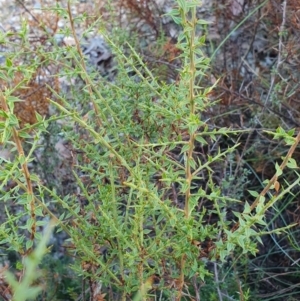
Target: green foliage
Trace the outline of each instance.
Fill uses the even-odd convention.
[[[47,119],[36,113],[36,123],[22,127],[14,110],[15,103],[22,100],[13,93],[18,87],[11,85],[1,92],[0,134],[2,145],[11,147],[12,160],[1,159],[0,176],[2,194],[0,198],[6,208],[6,222],[1,224],[0,237],[7,250],[14,250],[24,257],[21,281],[16,281],[11,273],[7,273],[7,280],[13,292],[13,300],[32,300],[40,293],[43,287],[32,285],[40,275],[36,272],[45,252],[46,238],[38,229],[44,225],[46,215],[54,219],[61,231],[68,235],[67,245],[74,258],[71,265],[74,275],[90,284],[89,298],[103,297],[106,293],[111,300],[146,300],[155,294],[163,296],[160,300],[185,300],[199,294],[206,300],[221,300],[222,293],[230,300],[250,300],[249,288],[243,289],[243,283],[233,271],[225,271],[229,258],[257,254],[257,243],[262,244],[261,234],[286,232],[291,226],[287,225],[282,229],[267,230],[266,212],[294,187],[299,184],[299,179],[267,198],[265,194],[276,187],[278,178],[285,173],[285,168],[297,169],[296,161],[291,157],[299,141],[299,137],[294,138],[294,131],[286,132],[280,128],[273,135],[275,139],[282,139],[291,148],[281,164],[275,163],[275,176],[266,183],[262,191],[249,191],[255,200],[252,204],[243,198],[242,188],[237,187],[234,194],[227,193],[235,179],[232,173],[220,183],[215,179],[219,166],[226,168],[224,162],[232,163],[238,145],[218,147],[208,154],[204,153],[210,146],[227,137],[235,137],[239,132],[230,128],[212,128],[203,118],[212,105],[208,96],[214,87],[198,87],[199,78],[206,76],[211,62],[201,51],[206,38],[197,36],[198,28],[206,23],[196,18],[198,1],[177,1],[178,6],[168,14],[182,29],[177,46],[180,51],[181,68],[177,82],[167,83],[157,76],[158,72],[150,70],[140,54],[130,44],[120,45],[120,37],[113,38],[101,28],[101,34],[111,48],[118,64],[116,78],[112,83],[103,78],[97,79],[87,71],[86,63],[76,37],[74,46],[67,46],[64,52],[55,45],[52,52],[41,53],[47,59],[61,62],[60,76],[76,80],[78,84],[65,94],[50,87],[52,92],[51,107],[55,114]],[[69,165],[63,171],[69,170],[67,192],[54,181],[47,181],[45,176],[32,172],[30,168],[36,152],[42,152],[41,140],[58,132],[70,146]],[[27,64],[15,66],[12,58],[7,58],[1,78],[13,78],[17,70],[25,77],[18,85],[26,85],[38,67],[29,60]],[[58,290],[57,299],[78,299],[79,282],[66,281],[65,287]],[[72,35],[75,35],[74,22],[71,13],[57,8],[57,12],[70,18]],[[19,36],[24,43],[29,43],[25,24]],[[242,186],[247,180],[246,168],[236,182]],[[47,168],[53,172],[60,159],[56,158]],[[21,208],[18,214],[11,211],[11,201]],[[16,186],[7,189],[11,180]],[[53,282],[47,281],[46,286],[52,287]],[[46,295],[44,300],[50,300],[51,296]],[[123,46],[129,52],[125,56]],[[54,271],[61,273],[56,265]]]
[[[41,261],[47,250],[46,245],[52,231],[53,225],[49,224],[47,231],[43,234],[45,234],[37,246],[37,248],[29,255],[24,258],[23,269],[23,276],[21,281],[17,281],[12,273],[6,271],[6,279],[11,288],[13,292],[13,296],[12,300],[16,301],[33,300],[39,293],[42,289],[42,287],[37,285],[33,285],[36,280],[40,277],[40,273],[37,270],[38,265]]]

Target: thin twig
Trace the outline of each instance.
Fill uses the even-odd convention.
[[[84,56],[81,49],[79,40],[78,40],[75,29],[74,23],[74,19],[72,15],[70,1],[68,1],[67,5],[67,9],[70,23],[72,32],[75,42],[78,54],[79,54],[80,58],[80,62],[82,70],[86,73],[87,68],[84,60]],[[88,90],[96,117],[97,124],[100,128],[102,126],[102,122],[100,118],[101,114],[100,115],[100,110],[98,106],[94,100],[93,93],[90,83],[85,76],[84,79],[86,86]]]
[[[214,262],[214,274],[216,287],[219,298],[219,301],[223,301],[222,292],[219,285],[220,281],[219,280],[218,273],[217,264],[218,263]]]
[[[21,140],[19,136],[19,133],[15,126],[12,126],[11,128],[13,139],[17,149],[20,161],[22,160],[24,162],[20,162],[21,167],[25,180],[26,184],[26,191],[28,195],[28,203],[30,210],[30,215],[32,220],[32,224],[29,231],[30,233],[30,239],[33,243],[35,237],[36,229],[36,225],[35,202],[35,198],[33,190],[33,184],[32,186],[31,176],[28,168],[27,161],[25,158],[25,155]],[[11,113],[7,103],[6,97],[4,95],[2,91],[1,92],[0,97],[1,101],[2,102],[0,102],[4,112],[8,113],[7,114]],[[29,248],[28,253],[33,249]]]
[[[256,199],[250,207],[252,212],[255,209],[261,198],[261,197],[265,196],[267,192],[271,189],[271,187],[277,180],[278,177],[276,173],[275,173],[263,190]],[[292,156],[297,147],[300,142],[300,130],[294,142],[294,143],[290,148],[288,152],[283,161],[279,167],[281,171],[285,168],[289,160]]]
[[[17,0],[17,1],[25,10],[33,19],[38,25],[40,23],[38,19],[33,15],[29,9],[25,6],[24,1]]]

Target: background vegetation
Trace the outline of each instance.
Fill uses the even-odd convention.
[[[8,29],[1,32],[0,42],[2,46],[0,122],[1,153],[0,180],[1,219],[0,236],[1,258],[0,295],[3,300],[275,300],[299,300],[298,275],[298,209],[299,177],[297,163],[299,154],[298,111],[298,72],[297,67],[299,24],[297,1],[254,1],[204,2],[179,0],[174,2],[122,0],[79,3],[42,3],[34,10],[22,2],[15,2],[24,17],[18,30]]]

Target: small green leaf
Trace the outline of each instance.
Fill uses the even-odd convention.
[[[15,115],[11,114],[8,115],[9,122],[9,126],[18,126],[19,124],[18,120]]]
[[[293,137],[295,132],[295,128],[292,129],[287,132],[287,134],[291,137]]]
[[[197,133],[195,140],[199,142],[203,145],[207,145],[207,144],[206,140],[199,135]]]
[[[179,17],[172,15],[170,15],[174,22],[176,24],[180,25],[182,23],[182,19]]]
[[[294,169],[298,168],[296,160],[293,158],[289,158],[288,161],[287,166],[292,169]]]
[[[13,65],[11,60],[8,58],[6,58],[6,66],[8,67],[12,67],[12,65]]]
[[[261,244],[263,245],[263,244],[262,240],[260,236],[256,236],[257,241]]]
[[[180,10],[181,8],[185,14],[186,13],[188,9],[186,0],[177,0]]]
[[[181,150],[181,154],[187,152],[188,151],[190,147],[189,144],[185,144],[182,148]]]
[[[213,23],[210,21],[208,21],[201,19],[197,21],[197,24],[202,25],[208,25]]]
[[[259,194],[257,191],[249,190],[248,191],[250,194],[251,195],[256,198],[260,195]]]
[[[26,250],[30,250],[28,249],[32,248],[33,244],[33,240],[27,240],[26,245]]]
[[[243,235],[239,235],[237,238],[238,245],[239,244],[242,248],[244,251],[245,247],[245,237]]]
[[[277,161],[275,165],[276,173],[276,175],[278,178],[281,174],[282,176],[282,170],[278,164]]]
[[[188,160],[191,167],[195,170],[196,168],[196,163],[194,159],[195,158],[191,158]]]
[[[245,214],[249,214],[251,212],[251,208],[248,202],[246,200],[245,204],[244,211]]]
[[[8,79],[4,74],[0,72],[0,79],[5,81],[6,83],[8,80]]]
[[[224,262],[226,256],[228,256],[228,254],[229,254],[227,250],[221,250],[219,254],[220,256],[220,261],[223,262]]]

